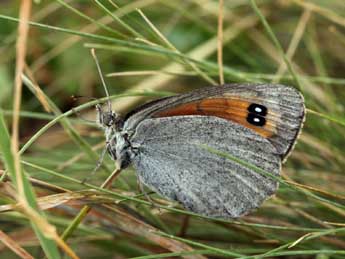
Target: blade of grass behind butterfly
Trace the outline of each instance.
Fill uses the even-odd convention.
[[[288,47],[286,51],[286,54],[287,60],[292,60],[300,44],[304,34],[305,34],[306,28],[310,20],[311,15],[311,11],[309,9],[305,9],[301,15],[295,29],[293,33]],[[271,82],[274,83],[279,83],[281,80],[282,75],[286,72],[287,67],[283,60],[279,65],[278,69],[276,71],[276,78]]]
[[[278,50],[280,54],[283,58],[289,71],[293,77],[299,89],[303,92],[303,87],[298,76],[292,66],[291,63],[285,54],[283,49],[270,26],[262,13],[257,6],[255,0],[250,0],[251,5],[253,9],[257,14],[261,21],[266,31],[275,45]]]
[[[345,21],[344,17],[338,14],[332,10],[328,8],[322,7],[322,5],[317,5],[316,3],[312,3],[312,1],[305,1],[297,0],[293,0],[294,3],[305,8],[308,8],[314,12],[317,13],[325,18],[343,27],[345,27]]]
[[[9,133],[8,133],[5,122],[3,117],[2,110],[0,110],[0,148],[3,155],[4,162],[9,173],[15,184],[16,180],[16,176],[14,164],[14,159],[12,155],[11,148]],[[55,243],[51,238],[47,238],[43,231],[45,230],[40,228],[35,221],[31,221],[34,230],[39,239],[42,246],[48,258],[60,258],[59,252]],[[30,184],[22,171],[23,188],[24,190],[26,200],[27,198],[28,205],[38,211],[37,205],[34,193]],[[43,217],[39,220],[46,221]]]
[[[215,34],[216,32],[215,28],[208,21],[204,19],[204,17],[199,15],[195,15],[193,3],[191,1],[185,2],[182,5],[180,2],[168,1],[159,1],[162,5],[170,8],[172,13],[173,12],[176,14],[170,19],[173,20],[167,23],[162,30],[166,35],[171,34],[173,28],[178,26],[178,22],[182,17],[189,21],[193,22],[193,25],[195,25],[202,31],[211,35]]]
[[[317,74],[323,77],[328,77],[327,72],[326,66],[324,62],[318,46],[317,35],[315,26],[315,22],[316,21],[312,20],[309,25],[308,30],[306,34],[306,38],[305,42],[307,51],[308,51],[311,58]],[[323,86],[324,85],[320,86],[324,92],[326,92],[330,99],[331,103],[337,103],[336,94],[333,89],[334,88]],[[330,105],[326,108],[331,112],[339,115],[343,112],[335,105]]]
[[[310,109],[307,109],[307,112],[310,114],[312,114],[325,119],[329,121],[333,122],[342,126],[345,126],[345,118],[333,116],[328,115],[328,114],[321,113]]]
[[[164,44],[173,51],[182,55],[183,56],[181,52],[164,36],[148,18],[139,8],[138,10],[138,12],[149,26],[152,30],[158,37],[163,44]],[[197,66],[196,64],[186,59],[182,58],[183,61],[188,65],[201,77],[205,80],[213,85],[216,85],[216,81],[215,81],[201,70]]]
[[[107,31],[112,33],[118,37],[127,39],[129,37],[120,32],[106,25],[95,20],[84,14],[69,4],[62,0],[55,0],[57,1],[62,5],[74,13],[91,23],[95,24],[101,28]]]
[[[140,33],[135,30],[121,19],[121,18],[118,17],[115,12],[112,12],[103,5],[100,1],[96,0],[95,0],[96,4],[110,16],[124,28],[128,31],[134,36],[138,37],[139,38],[144,38]],[[118,6],[117,9],[119,9]]]

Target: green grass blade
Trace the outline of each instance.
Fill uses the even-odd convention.
[[[0,148],[2,155],[3,153],[4,162],[13,182],[16,184],[16,176],[13,157],[11,150],[10,138],[2,112],[0,109]],[[60,258],[59,252],[55,243],[52,239],[48,238],[42,233],[41,229],[32,222],[32,226],[36,234],[45,253],[48,258],[53,259]],[[22,171],[23,179],[23,187],[28,204],[33,208],[38,211],[35,195],[31,186],[28,180]]]
[[[266,30],[270,37],[273,42],[278,50],[287,66],[289,71],[293,77],[296,83],[300,90],[304,89],[303,88],[301,83],[296,73],[293,68],[291,63],[286,56],[282,47],[274,33],[264,16],[261,12],[256,4],[255,0],[250,0],[250,2],[254,11],[256,12]]]

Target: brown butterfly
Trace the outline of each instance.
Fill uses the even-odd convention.
[[[180,202],[185,208],[200,214],[214,217],[235,218],[245,214],[258,207],[263,201],[276,192],[279,183],[267,175],[263,175],[248,167],[202,148],[204,146],[226,153],[279,177],[281,165],[291,151],[301,130],[305,114],[304,101],[302,95],[294,88],[278,84],[231,84],[222,86],[209,87],[185,94],[159,99],[141,106],[127,114],[123,119],[111,110],[106,112],[100,110],[99,123],[105,128],[108,152],[121,168],[125,168],[131,164],[135,167],[140,182],[166,198]]]

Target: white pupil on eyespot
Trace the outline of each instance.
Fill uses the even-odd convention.
[[[259,113],[263,111],[262,110],[260,107],[255,107],[255,111]]]
[[[254,122],[260,122],[260,119],[256,117],[255,119],[254,117]]]

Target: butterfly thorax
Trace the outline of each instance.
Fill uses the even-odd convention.
[[[124,129],[123,131],[124,122],[123,118],[118,115],[118,114],[111,110],[107,111],[103,111],[101,106],[97,104],[96,108],[97,112],[97,121],[99,125],[104,131],[105,136],[106,140],[106,147],[107,151],[111,157],[117,164],[119,168],[126,168],[131,163],[131,159],[133,156],[132,147],[129,140],[128,134]]]
[[[118,166],[118,168],[123,169],[129,166],[132,160],[132,159],[135,155],[135,149],[131,144],[128,137],[128,133],[125,131],[118,131],[114,133],[114,134],[110,139],[107,145],[107,150],[113,160],[115,160]]]

